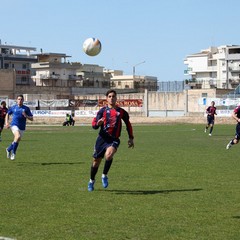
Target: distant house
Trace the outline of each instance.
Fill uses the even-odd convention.
[[[148,89],[150,91],[157,91],[158,89],[158,84],[157,77],[150,76],[132,75],[115,75],[110,78],[112,88],[117,89],[128,89],[129,91],[138,92],[144,92],[145,89]]]

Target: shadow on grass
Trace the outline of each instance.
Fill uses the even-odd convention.
[[[18,162],[19,167],[20,166],[25,165],[40,165],[44,166],[55,165],[72,165],[79,164],[83,164],[83,162],[58,162],[42,163],[26,162]]]
[[[240,216],[234,216],[231,218],[238,219],[240,220]]]
[[[61,163],[42,163],[40,164],[44,166],[49,165],[69,165],[82,164],[81,162],[68,162],[64,163],[65,162]]]
[[[126,194],[139,195],[143,195],[160,194],[167,194],[177,192],[192,192],[204,190],[200,188],[196,188],[194,189],[181,189],[165,190],[107,190],[109,191],[118,194]]]

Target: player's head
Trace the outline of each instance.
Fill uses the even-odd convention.
[[[114,93],[115,96],[117,96],[117,94],[115,90],[111,89],[107,91],[106,96],[107,98],[110,93]]]
[[[213,102],[212,100],[211,105],[214,106],[215,104],[214,100]]]
[[[17,96],[17,103],[20,107],[21,105],[22,107],[24,100],[23,94],[22,96],[21,94]]]
[[[6,103],[7,102],[3,101],[1,102],[1,106],[6,107]]]
[[[112,90],[108,90],[106,94],[107,101],[109,106],[112,107],[114,107],[116,103],[117,99],[117,95],[116,91],[111,89]]]

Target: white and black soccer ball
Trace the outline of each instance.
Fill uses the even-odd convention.
[[[83,51],[89,56],[94,56],[98,55],[101,51],[101,47],[102,48],[100,40],[96,38],[89,38],[85,40],[83,44]]]

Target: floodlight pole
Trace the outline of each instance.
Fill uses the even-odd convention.
[[[140,65],[141,64],[145,63],[145,61],[141,61],[143,62],[138,63],[133,66],[133,79],[135,76],[135,70],[136,66]]]

